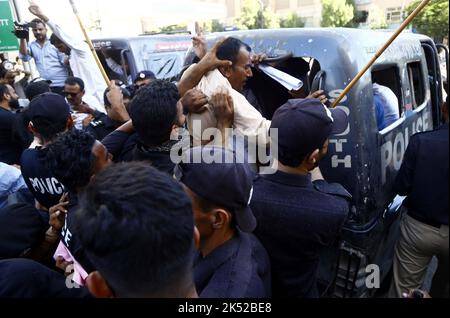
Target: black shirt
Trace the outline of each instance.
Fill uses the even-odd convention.
[[[130,135],[126,133],[118,131],[114,131],[101,141],[104,145],[113,156],[115,162],[144,161],[148,162],[157,169],[168,174],[173,175],[175,165],[172,161],[170,155],[170,150],[173,145],[177,143],[177,141],[170,141],[165,144],[158,147],[148,147],[143,144],[136,133]]]
[[[39,211],[35,209],[34,205],[23,203],[19,203],[17,204],[12,204],[0,209],[0,259],[4,259],[20,257],[27,254],[30,250],[39,245],[45,238],[45,234],[49,227],[49,212]]]
[[[0,107],[0,162],[8,164],[19,164],[20,155],[22,150],[20,143],[14,141],[13,136],[13,128],[15,124],[16,118],[16,114],[10,111]]]
[[[398,194],[407,196],[403,204],[408,208],[408,214],[425,223],[433,223],[437,225],[443,224],[448,225],[449,221],[449,202],[448,198],[449,188],[449,126],[446,124],[436,130],[429,132],[417,133],[410,138],[409,144],[405,153],[402,165],[395,181],[394,189]]]
[[[352,196],[339,184],[329,184],[323,180],[311,182],[310,176],[293,175],[278,171],[272,175],[258,176],[255,181],[251,208],[257,220],[257,226],[255,233],[269,254],[272,268],[273,297],[318,297],[316,279],[319,261],[319,254],[322,249],[332,244],[338,236],[349,211],[349,200]]]
[[[45,149],[28,149],[23,152],[20,160],[22,175],[26,183],[29,190],[35,198],[40,204],[48,209],[53,206],[59,203],[60,198],[65,191],[64,187],[45,166]]]
[[[76,288],[68,288],[66,284],[67,280],[65,276],[54,271],[34,261],[26,259],[9,259],[0,261],[0,298],[73,298],[88,298],[92,297],[86,287]]]
[[[116,129],[116,126],[114,122],[105,114],[101,113],[99,116],[86,127],[86,131],[92,135],[95,138],[100,141],[105,137],[111,133]]]
[[[194,263],[194,272],[195,282],[198,293],[201,298],[266,298],[271,296],[270,269],[270,265],[267,253],[264,248],[254,235],[237,231],[237,235],[232,239],[217,248],[204,258],[203,258],[199,252]]]
[[[88,274],[95,270],[95,268],[92,264],[87,255],[83,246],[74,229],[74,222],[75,214],[78,208],[78,196],[73,193],[69,193],[69,204],[67,208],[67,212],[64,225],[61,232],[61,241],[75,259],[83,268]]]

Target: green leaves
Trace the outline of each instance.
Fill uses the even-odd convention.
[[[448,37],[449,31],[449,0],[431,0],[428,4],[416,18],[412,22],[412,26],[420,33],[426,34],[431,37],[440,42],[441,42],[444,37]],[[410,14],[418,5],[421,1],[417,0],[412,3],[407,7],[406,11]]]
[[[354,9],[353,5],[345,0],[322,0],[322,18],[321,27],[341,27],[345,26],[353,19],[354,15]]]

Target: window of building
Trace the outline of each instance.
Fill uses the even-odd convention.
[[[398,23],[402,22],[402,18],[403,13],[402,11],[402,7],[392,7],[386,9],[386,22],[389,23]]]
[[[421,62],[415,62],[407,64],[409,84],[412,93],[411,95],[412,99],[412,103],[413,109],[423,104],[425,100],[425,91],[421,66]]]

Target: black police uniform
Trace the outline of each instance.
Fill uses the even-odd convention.
[[[21,169],[23,178],[29,190],[35,199],[43,206],[48,209],[49,209],[53,206],[58,204],[61,197],[65,193],[65,188],[62,183],[59,182],[54,175],[45,165],[46,149],[36,148],[38,149],[28,149],[23,152],[20,161]]]
[[[88,274],[95,270],[95,268],[90,261],[80,240],[77,235],[73,225],[75,223],[76,213],[78,206],[78,198],[77,194],[73,193],[69,193],[69,204],[67,207],[68,213],[66,214],[65,223],[62,229],[61,234],[61,242],[70,252],[73,257],[83,268]]]
[[[194,273],[196,288],[200,298],[267,298],[271,296],[271,280],[269,259],[265,249],[253,234],[245,233],[237,230],[237,235],[232,239],[223,244],[214,250],[204,258],[199,253],[196,258],[194,264]]]
[[[18,164],[22,150],[19,144],[14,142],[13,137],[13,129],[17,116],[17,114],[5,109],[0,106],[0,162],[3,162],[7,164]]]
[[[0,261],[0,297],[3,298],[67,298],[93,298],[86,287],[74,288],[67,288],[65,276],[48,268],[41,264],[31,260],[25,259],[9,259]]]
[[[39,211],[35,209],[34,205],[23,203],[19,203],[17,204],[13,204],[0,209],[0,259],[5,259],[23,257],[32,249],[40,244],[45,239],[45,234],[49,227],[49,212]]]
[[[409,216],[423,223],[436,227],[443,225],[448,225],[449,219],[449,202],[448,198],[449,188],[449,126],[448,123],[433,131],[419,133],[412,136],[405,154],[403,162],[394,184],[394,191],[401,195],[406,195],[407,197],[403,203],[407,208]]]
[[[114,131],[101,141],[111,155],[112,154],[115,162],[144,161],[148,162],[158,170],[173,175],[175,165],[171,159],[171,148],[177,141],[170,141],[160,147],[148,148],[141,142],[137,133],[130,134],[119,131]]]
[[[272,288],[273,297],[304,297],[313,298],[319,296],[316,284],[319,256],[321,250],[335,241],[349,212],[349,201],[352,197],[340,184],[330,184],[323,180],[312,182],[310,176],[295,175],[278,171],[272,175],[258,176],[255,181],[251,208],[257,220],[257,226],[255,233],[269,254],[272,267]]]
[[[116,129],[116,126],[114,122],[105,114],[101,114],[100,116],[95,118],[95,120],[90,123],[86,128],[86,132],[90,133],[93,137],[100,141],[105,137],[111,133]]]

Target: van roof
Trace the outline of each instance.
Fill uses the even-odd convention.
[[[157,34],[155,35],[147,35],[128,37],[114,37],[98,38],[92,40],[94,47],[98,48],[101,46],[121,48],[129,48],[131,43],[144,42],[152,44],[161,43],[182,42],[186,45],[183,46],[184,50],[186,50],[191,42],[192,37],[188,35],[176,34]]]
[[[337,39],[339,38],[344,39],[352,39],[352,41],[369,42],[373,40],[372,36],[379,38],[388,39],[396,30],[376,30],[366,29],[344,28],[283,28],[281,29],[270,29],[244,30],[212,33],[207,37],[241,36],[258,37],[262,37],[266,38],[273,35],[289,38],[302,36],[307,34],[313,36],[332,36]],[[426,36],[421,34],[412,33],[407,29],[400,34],[399,38],[408,39],[430,39]]]
[[[387,42],[393,31],[380,31],[365,29],[339,28],[290,28],[286,29],[270,29],[237,31],[213,33],[206,37],[211,42],[217,38],[231,36],[236,37],[249,44],[254,52],[263,52],[270,57],[275,57],[292,53],[296,56],[313,57],[322,62],[331,59],[335,60],[338,55],[361,67]],[[381,63],[387,56],[391,60],[416,59],[422,54],[420,40],[432,40],[423,35],[406,32],[402,32],[380,58],[377,63]]]

